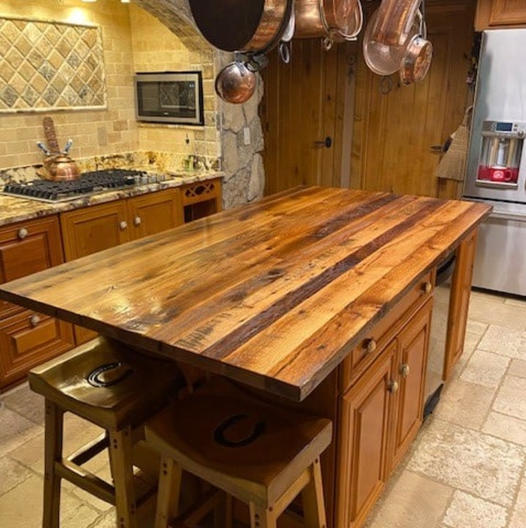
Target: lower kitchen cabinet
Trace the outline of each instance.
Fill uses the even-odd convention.
[[[368,514],[380,495],[391,472],[404,456],[421,426],[423,418],[425,379],[432,307],[432,297],[411,317],[399,332],[382,350],[375,361],[364,373],[341,397],[341,412],[339,438],[339,465],[337,505],[337,526],[343,528],[358,528],[362,526]]]
[[[383,489],[386,478],[389,431],[391,418],[393,393],[395,387],[393,377],[397,352],[397,345],[394,341],[384,350],[382,354],[353,387],[343,395],[341,405],[340,455],[337,523],[338,527],[353,528],[361,525]]]
[[[155,234],[175,227],[184,223],[183,211],[181,203],[180,193],[179,189],[173,189],[140,196],[128,200],[128,216],[131,227],[132,238],[136,239]]]

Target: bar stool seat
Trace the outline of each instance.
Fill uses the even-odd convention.
[[[32,390],[44,396],[46,405],[45,438],[44,528],[58,528],[60,516],[60,482],[62,478],[117,507],[118,528],[137,528],[136,511],[139,499],[135,493],[133,466],[133,448],[144,437],[142,427],[145,420],[153,415],[166,405],[173,394],[180,374],[175,364],[149,357],[123,344],[102,338],[98,338],[42,365],[32,370],[29,375],[29,382]],[[70,412],[97,425],[106,430],[102,436],[82,448],[68,458],[63,458],[63,416],[65,412]],[[109,451],[113,486],[81,467],[107,447]]]
[[[322,528],[325,524],[325,516],[319,457],[331,442],[332,426],[330,420],[268,404],[256,399],[234,385],[217,377],[203,388],[181,401],[175,402],[145,424],[145,440],[161,453],[161,467],[156,528],[166,528],[172,516],[177,516],[181,470],[191,473],[250,506],[252,527],[274,526],[278,517],[299,493],[303,492],[306,522],[309,528]]]

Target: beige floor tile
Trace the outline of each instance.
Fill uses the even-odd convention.
[[[472,290],[471,294],[471,298],[470,300],[472,304],[479,302],[485,302],[504,303],[506,299],[505,297],[499,294],[492,293],[475,290]]]
[[[43,428],[9,409],[2,403],[0,406],[0,456],[4,455],[16,448],[37,435],[43,430]]]
[[[433,527],[441,519],[453,493],[453,488],[437,483],[417,474],[408,471],[404,471],[390,490],[383,500],[381,505],[367,528],[384,528],[388,526],[392,528],[410,528]]]
[[[505,528],[507,520],[507,510],[503,507],[465,493],[461,491],[455,491],[452,502],[447,511],[444,520],[444,525],[453,528]]]
[[[470,357],[475,350],[482,337],[483,336],[476,333],[466,332],[463,357]]]
[[[470,333],[480,337],[484,334],[488,327],[488,323],[480,322],[473,319],[469,319],[467,323],[467,327],[466,329],[467,333]]]
[[[43,478],[34,475],[7,493],[0,497],[0,527],[5,528],[36,528],[41,525],[42,511]],[[86,528],[95,522],[99,514],[95,510],[68,494],[63,493],[61,504],[61,528]]]
[[[26,418],[38,424],[43,425],[45,413],[44,404],[44,398],[30,389],[28,384],[24,384],[5,395],[4,400],[6,407],[7,407],[17,412]]]
[[[484,386],[457,379],[453,381],[445,387],[439,404],[434,412],[434,416],[439,419],[455,424],[475,429],[479,429],[483,424],[491,406],[495,390]]]
[[[516,330],[526,330],[526,307],[514,306],[509,305],[502,302],[484,298],[477,298],[472,300],[470,304],[469,315],[469,320],[488,324],[497,325]]]
[[[483,337],[478,346],[479,349],[496,353],[503,356],[519,359],[526,359],[526,332],[507,328],[502,326],[494,325],[490,325]]]
[[[435,419],[422,435],[414,453],[406,469],[420,473],[440,482],[505,506],[511,506],[519,481],[525,457],[523,448],[477,431],[467,429]]]
[[[481,350],[476,350],[471,357],[468,362],[460,377],[461,380],[491,388],[497,388],[505,374],[511,359],[489,352]]]
[[[22,465],[8,457],[4,457],[0,459],[0,495],[2,495],[21,483],[34,474]]]
[[[491,412],[488,417],[482,429],[482,431],[512,442],[514,442],[526,446],[526,421],[509,416],[493,412]]]
[[[526,309],[526,299],[522,299],[516,298],[508,297],[504,299],[504,303],[513,306],[525,307]]]
[[[512,376],[506,376],[498,392],[493,405],[493,409],[498,412],[526,420],[526,379]]]
[[[513,359],[511,363],[508,372],[509,376],[510,375],[518,377],[526,378],[526,360]]]
[[[521,485],[517,500],[515,504],[511,514],[511,518],[509,528],[522,528],[526,527],[526,476],[524,476]]]

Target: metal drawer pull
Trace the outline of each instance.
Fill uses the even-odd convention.
[[[422,287],[423,291],[427,294],[430,294],[432,291],[433,287],[430,281],[426,281],[423,285]]]
[[[368,354],[373,353],[377,348],[377,342],[373,339],[372,338],[368,340],[367,341],[364,348]]]
[[[121,230],[126,230],[128,226],[127,222],[125,221],[121,221],[119,225]]]
[[[410,366],[407,364],[402,364],[400,367],[400,373],[403,378],[407,378],[409,376],[410,372]]]
[[[36,314],[35,314],[30,317],[30,324],[34,329],[41,321],[41,317]]]
[[[140,226],[142,222],[142,220],[140,216],[136,216],[134,220],[134,225],[136,226]]]
[[[388,390],[391,394],[395,394],[399,389],[399,384],[397,381],[393,381],[393,380],[389,382],[388,386]]]
[[[20,230],[19,228],[17,235],[20,240],[21,240],[25,239],[28,235],[29,234],[27,229],[25,228],[21,228]]]

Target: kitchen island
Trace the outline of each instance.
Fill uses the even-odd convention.
[[[460,259],[453,280],[448,345],[451,363],[462,353],[477,227],[491,211],[481,204],[339,189],[299,188],[266,198],[255,204],[234,209],[41,272],[0,286],[0,298],[84,327],[161,356],[186,363],[231,378],[284,405],[297,405],[324,414],[335,422],[333,443],[324,459],[325,485],[330,526],[360,527],[391,472],[409,447],[422,421],[423,396],[435,267],[455,249]]]

